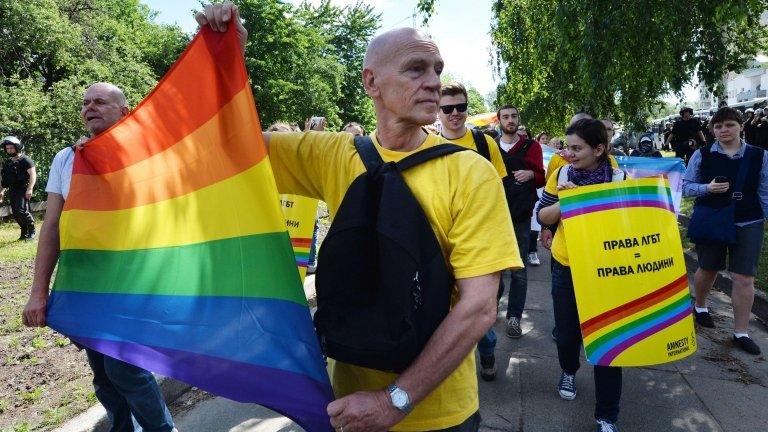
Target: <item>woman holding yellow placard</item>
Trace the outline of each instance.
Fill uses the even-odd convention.
[[[569,165],[563,166],[556,174],[549,177],[537,209],[537,216],[542,225],[559,225],[552,243],[552,289],[558,356],[562,371],[558,386],[559,395],[565,400],[573,400],[576,396],[575,375],[580,366],[579,358],[582,344],[582,336],[563,226],[560,221],[561,215],[558,192],[562,190],[625,179],[627,175],[622,171],[611,167],[607,152],[608,144],[606,128],[601,121],[590,119],[582,119],[572,124],[566,132],[567,149],[573,154]],[[622,368],[605,366],[594,366],[596,396],[595,418],[598,432],[616,432],[622,384]]]

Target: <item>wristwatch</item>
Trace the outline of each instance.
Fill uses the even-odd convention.
[[[387,389],[393,406],[402,412],[406,414],[410,412],[413,408],[410,402],[410,398],[407,392],[393,383]]]

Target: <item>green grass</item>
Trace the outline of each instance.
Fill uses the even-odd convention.
[[[0,263],[15,263],[24,262],[35,257],[37,241],[18,241],[19,235],[19,227],[14,223],[0,223]],[[37,225],[41,223],[38,220]]]

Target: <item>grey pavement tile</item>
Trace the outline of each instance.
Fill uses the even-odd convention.
[[[725,431],[732,432],[748,432],[768,430],[768,388],[757,384],[746,385],[741,383],[714,379],[692,375],[687,375],[686,379],[698,396],[719,421]]]

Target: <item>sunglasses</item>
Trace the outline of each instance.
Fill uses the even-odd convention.
[[[461,113],[466,112],[468,107],[468,103],[462,103],[460,104],[448,105],[444,105],[440,106],[440,110],[441,109],[443,113],[447,115],[452,113],[455,109],[459,112]]]

